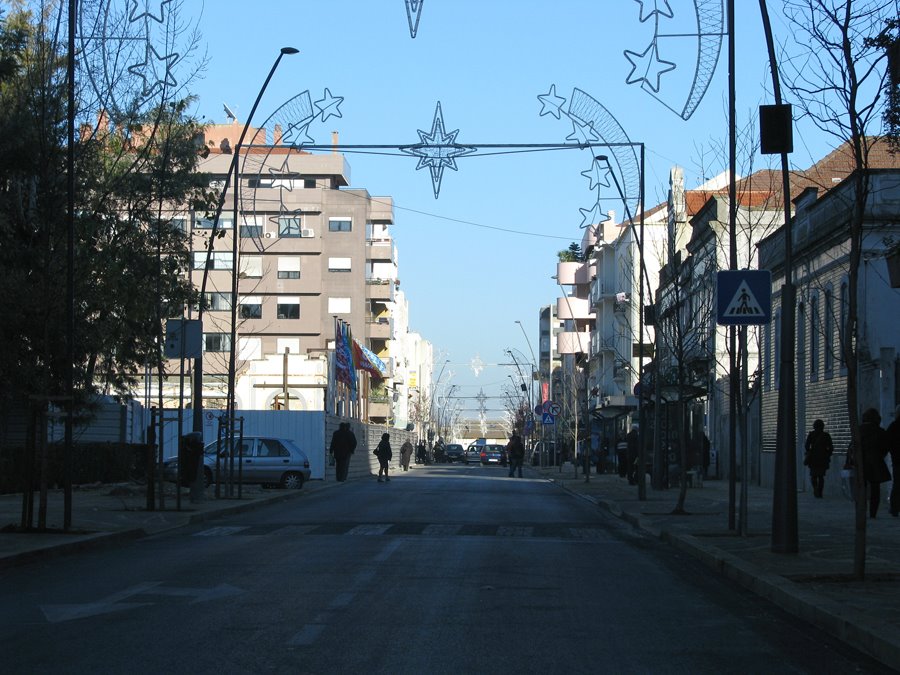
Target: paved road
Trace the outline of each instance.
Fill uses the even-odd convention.
[[[286,502],[149,537],[114,550],[86,552],[2,572],[0,579],[0,643],[6,672],[217,672],[515,673],[530,672],[615,673],[888,672],[872,660],[710,573],[702,565],[544,480],[508,479],[500,467],[429,467],[396,476],[389,484],[361,480]]]

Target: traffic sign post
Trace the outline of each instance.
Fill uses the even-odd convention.
[[[717,272],[717,323],[721,325],[752,325],[765,324],[771,322],[771,272],[767,270],[734,270]]]
[[[543,413],[542,418],[542,425],[553,425],[555,422],[555,416],[548,412],[547,413]]]

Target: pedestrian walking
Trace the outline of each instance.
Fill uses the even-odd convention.
[[[888,452],[886,431],[880,426],[881,420],[880,415],[876,409],[870,408],[863,413],[860,429],[864,480],[869,498],[869,517],[874,519],[877,514],[881,497],[880,484],[891,480],[891,475],[884,460]]]
[[[639,436],[637,424],[632,424],[631,428],[626,437],[627,459],[627,476],[630,485],[636,485],[639,479],[643,481],[643,467],[638,467],[639,459]]]
[[[335,459],[336,473],[336,480],[342,482],[346,480],[349,470],[350,459],[357,445],[357,440],[348,422],[341,422],[337,430],[333,433],[330,446],[330,451]]]
[[[392,456],[392,451],[390,443],[390,437],[388,433],[383,433],[380,442],[373,452],[378,457],[379,463],[378,482],[389,482],[389,463]]]
[[[825,476],[830,465],[830,459],[834,449],[831,436],[825,429],[824,420],[818,419],[813,422],[813,430],[808,434],[805,445],[804,465],[808,466],[815,498],[823,498]]]
[[[400,464],[404,471],[408,471],[410,462],[413,452],[413,447],[410,441],[408,439],[401,445],[400,454],[401,459]]]
[[[523,464],[525,453],[525,449],[520,437],[518,434],[513,434],[509,442],[506,447],[509,465],[509,477],[513,477],[516,472],[519,478],[523,477]]]
[[[900,467],[900,405],[898,405],[894,412],[894,419],[890,425],[886,429],[887,444],[891,459],[893,478],[889,504],[891,516],[897,517],[900,513],[900,487],[898,487]]]

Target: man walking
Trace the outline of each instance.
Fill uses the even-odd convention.
[[[524,446],[518,434],[514,433],[506,447],[509,465],[509,477],[514,477],[516,470],[519,478],[523,477],[522,470],[525,452]]]
[[[892,465],[891,469],[893,478],[889,504],[891,516],[897,517],[900,513],[900,481],[900,404],[895,408],[894,419],[886,430],[888,449],[890,454]]]
[[[357,440],[348,422],[341,422],[339,427],[333,434],[330,447],[330,451],[335,458],[336,468],[336,480],[342,482],[346,480],[349,470],[350,459],[357,445]]]

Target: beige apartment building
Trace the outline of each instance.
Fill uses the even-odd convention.
[[[211,255],[207,250],[214,221],[199,212],[185,216],[183,226],[191,235],[193,281],[199,290],[205,280],[203,326],[203,408],[223,408],[226,400],[232,332],[232,298],[235,264],[237,268],[236,355],[236,409],[269,409],[324,410],[384,424],[391,424],[391,397],[383,394],[393,391],[393,307],[398,283],[396,250],[389,230],[394,218],[391,197],[373,197],[364,189],[350,188],[350,168],[344,156],[336,151],[311,154],[280,144],[280,129],[275,127],[273,144],[265,143],[265,130],[251,130],[247,137],[254,140],[240,150],[238,180],[229,185]],[[375,385],[366,374],[360,373],[360,394],[356,403],[330,389],[328,350],[333,349],[336,318],[350,325],[353,337],[383,360],[387,368],[386,381],[377,387],[378,395],[368,395]],[[210,152],[199,168],[210,175],[210,188],[224,189],[242,126],[236,124],[208,126],[205,141]]]

